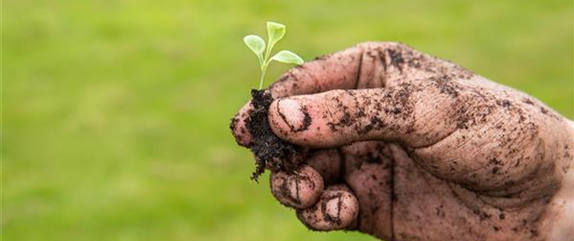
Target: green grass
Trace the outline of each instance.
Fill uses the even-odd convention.
[[[249,97],[249,89],[257,84],[259,70],[255,58],[243,44],[242,37],[249,33],[264,34],[264,22],[271,19],[289,26],[287,36],[277,47],[287,46],[308,60],[367,40],[402,41],[422,51],[452,60],[486,77],[530,93],[569,118],[574,117],[573,82],[573,7],[571,1],[457,1],[434,1],[424,4],[412,1],[254,1],[171,0],[155,1],[116,0],[88,1],[69,0],[55,1],[4,0],[2,6],[2,212],[1,233],[5,240],[366,240],[373,239],[356,233],[316,233],[308,231],[297,221],[293,213],[276,203],[270,193],[265,175],[258,186],[248,180],[254,165],[249,152],[236,146],[228,129],[229,119]],[[268,81],[287,69],[284,65],[270,67]]]

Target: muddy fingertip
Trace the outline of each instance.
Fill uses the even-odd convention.
[[[252,111],[251,102],[247,102],[240,110],[231,120],[230,125],[231,132],[235,139],[237,144],[244,147],[249,147],[251,142],[252,138],[250,131],[246,128],[246,122],[249,117],[249,113]]]
[[[282,172],[271,173],[271,189],[273,194],[278,201],[285,206],[300,209],[307,208],[315,204],[318,200],[324,188],[323,179],[317,171],[310,167],[305,165],[294,172],[296,173],[289,174]]]
[[[358,202],[355,196],[345,188],[333,186],[323,192],[318,202],[310,208],[297,211],[297,216],[309,229],[319,231],[326,231],[348,229],[358,215],[359,207]]]

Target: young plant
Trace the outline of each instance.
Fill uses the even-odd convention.
[[[254,35],[246,35],[243,40],[248,47],[250,49],[255,53],[259,60],[261,71],[261,76],[259,84],[259,90],[262,90],[266,71],[271,61],[275,60],[283,63],[300,65],[304,63],[304,60],[296,54],[287,50],[281,50],[270,58],[272,50],[276,43],[284,37],[286,30],[285,25],[274,22],[267,22],[267,29],[268,37],[266,45],[264,40],[260,36]]]

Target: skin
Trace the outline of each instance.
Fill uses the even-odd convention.
[[[307,163],[294,173],[275,172],[270,177],[274,195],[281,204],[296,209],[297,217],[312,230],[355,230],[386,240],[566,240],[574,235],[573,145],[574,125],[541,102],[519,91],[494,83],[455,64],[430,56],[398,43],[385,42],[381,43],[364,43],[331,55],[325,56],[291,69],[268,89],[276,99],[269,108],[269,121],[275,134],[286,141],[308,147]],[[248,102],[238,113],[233,131],[239,145],[248,146],[252,136],[244,129],[250,106]]]

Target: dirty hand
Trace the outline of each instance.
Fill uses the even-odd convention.
[[[573,142],[574,130],[570,122],[537,100],[523,93],[497,84],[452,63],[418,52],[400,43],[365,43],[293,68],[269,88],[275,100],[269,108],[269,121],[274,133],[284,140],[311,149],[306,164],[294,173],[274,172],[271,176],[272,193],[282,204],[296,209],[297,217],[309,228],[315,230],[357,230],[387,240],[560,240],[574,235],[572,223],[573,203]],[[233,131],[239,144],[249,147],[250,135],[244,127],[250,106],[248,102],[239,112]]]

